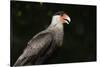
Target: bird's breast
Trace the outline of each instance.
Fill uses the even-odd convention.
[[[61,46],[63,41],[63,35],[64,35],[63,31],[55,31],[52,33],[54,33],[53,37],[55,42],[56,42],[57,46]]]

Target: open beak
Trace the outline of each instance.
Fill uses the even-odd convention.
[[[64,19],[65,21],[65,23],[69,24],[71,21],[70,17],[68,15],[66,19]]]

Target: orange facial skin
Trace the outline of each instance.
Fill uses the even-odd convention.
[[[64,16],[60,16],[60,19],[62,23],[66,23],[64,22],[65,20],[63,19],[65,19],[69,16],[65,14],[62,15]]]

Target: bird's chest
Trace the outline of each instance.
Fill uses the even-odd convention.
[[[54,39],[55,43],[59,46],[61,46],[63,41],[63,33],[64,35],[63,31],[58,31],[60,32],[56,31],[55,30]]]

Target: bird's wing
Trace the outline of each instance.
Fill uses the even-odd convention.
[[[52,34],[50,33],[43,33],[41,34],[40,34],[36,36],[33,38],[32,39],[30,43],[28,43],[28,44],[21,56],[20,56],[14,65],[23,65],[27,63],[28,61],[29,63],[31,59],[35,60],[38,56],[42,55],[45,51],[50,45],[50,44],[53,39]]]
[[[24,52],[27,51],[25,52],[30,51],[32,50],[32,56],[34,52],[34,55],[36,55],[40,52],[38,51],[42,51],[40,50],[44,51],[42,50],[49,46],[51,42],[53,39],[52,34],[48,32],[44,33],[42,33],[32,38],[30,43],[28,43],[27,47],[24,51]],[[31,53],[29,54],[30,55],[31,55]],[[28,51],[28,49],[29,49],[29,50]],[[27,55],[28,55],[28,54],[27,54]]]

